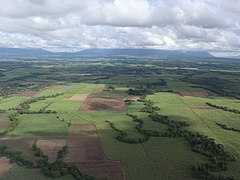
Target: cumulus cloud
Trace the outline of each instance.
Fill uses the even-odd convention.
[[[80,0],[0,0],[0,46],[5,47],[26,47],[43,48],[56,51],[76,51],[81,49],[94,47],[105,48],[144,48],[198,50],[221,51],[233,51],[238,52],[240,48],[240,0],[234,0],[172,0]]]

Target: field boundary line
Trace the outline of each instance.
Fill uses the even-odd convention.
[[[94,123],[82,117],[76,113],[75,114],[76,116],[85,121],[93,125],[96,125]]]

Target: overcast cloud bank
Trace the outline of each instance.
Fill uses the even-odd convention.
[[[168,49],[197,50],[206,50],[221,54],[229,54],[229,51],[238,54],[240,50],[240,0],[90,0],[4,0],[0,0],[0,47],[7,47],[34,48],[42,48],[54,51],[77,51],[88,48],[145,48]]]

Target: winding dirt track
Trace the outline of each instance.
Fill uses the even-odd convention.
[[[124,170],[121,161],[110,161],[105,157],[95,125],[73,125],[69,127],[69,135],[67,140],[68,146],[68,153],[65,155],[64,160],[68,164],[77,166],[80,170],[82,172],[89,175],[96,177],[97,179],[118,180],[125,180]]]

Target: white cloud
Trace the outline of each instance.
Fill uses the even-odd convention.
[[[197,49],[221,51],[240,51],[240,1],[238,0],[177,0],[90,0],[92,1],[83,0],[0,0],[0,45],[8,47],[35,47],[44,48],[52,50],[67,50],[69,51],[92,47],[140,47],[168,49]]]

